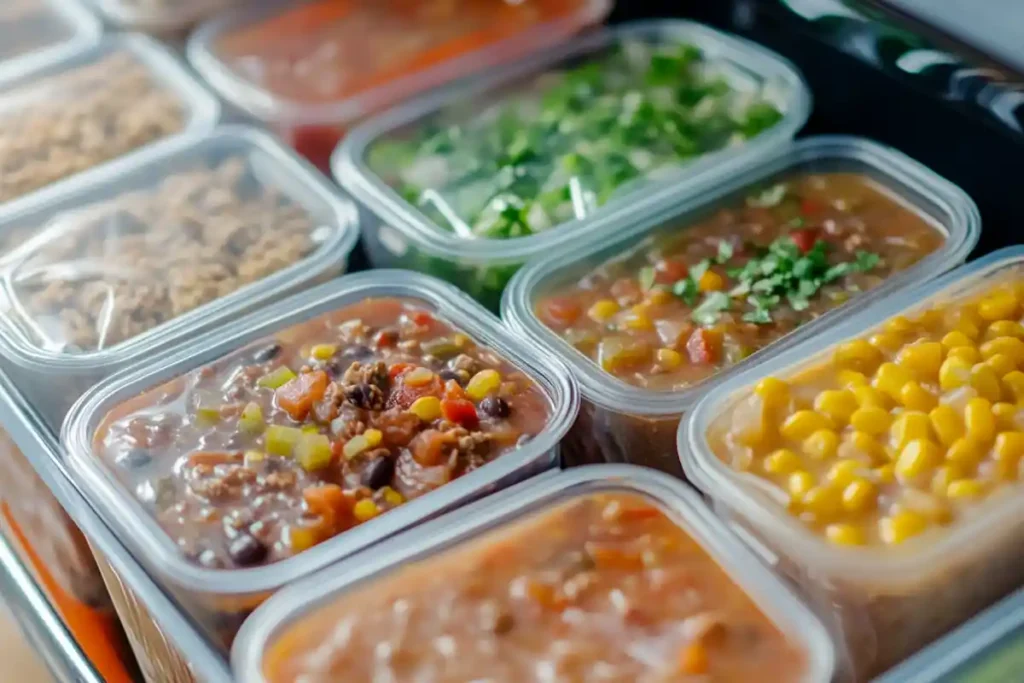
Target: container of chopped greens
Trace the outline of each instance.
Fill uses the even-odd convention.
[[[897,151],[860,138],[819,137],[798,141],[738,173],[720,174],[698,183],[695,192],[682,189],[639,212],[614,214],[593,222],[591,240],[559,249],[522,270],[511,283],[502,302],[502,317],[546,352],[566,359],[581,384],[585,401],[566,450],[571,461],[627,461],[680,473],[674,433],[680,418],[704,392],[734,372],[822,331],[841,317],[905,287],[936,276],[962,262],[978,239],[980,219],[974,203],[962,190]]]
[[[740,167],[787,143],[806,120],[810,107],[809,91],[797,70],[776,54],[743,40],[688,21],[662,20],[625,25],[591,34],[483,77],[396,108],[354,129],[336,150],[331,163],[336,178],[361,204],[365,242],[375,267],[400,266],[430,273],[455,283],[489,307],[496,308],[508,279],[528,260],[577,241],[590,232],[594,220],[618,210],[634,211],[663,193],[688,189],[699,177],[726,167]]]

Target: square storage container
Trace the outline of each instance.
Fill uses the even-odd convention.
[[[14,73],[61,58],[98,40],[102,28],[98,20],[75,0],[8,0],[0,11],[0,72]]]
[[[168,40],[175,40],[183,38],[189,28],[199,21],[240,4],[246,4],[241,0],[87,0],[93,4],[97,12],[110,24],[118,29],[146,32]]]

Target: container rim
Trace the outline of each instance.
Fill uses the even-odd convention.
[[[393,538],[375,548],[372,556],[364,552],[287,588],[269,599],[243,624],[231,652],[232,669],[243,683],[264,683],[261,654],[278,633],[313,610],[362,583],[378,579],[399,566],[445,552],[462,543],[478,543],[488,532],[504,527],[570,499],[605,492],[637,493],[651,500],[703,548],[706,553],[790,640],[804,649],[808,657],[807,683],[818,683],[831,680],[836,666],[835,644],[821,623],[787,586],[751,555],[683,482],[660,472],[631,465],[588,465],[536,478],[460,510],[457,520],[450,514]]]
[[[604,408],[620,412],[626,406],[633,415],[670,415],[686,412],[702,394],[750,366],[761,363],[802,340],[812,338],[833,327],[836,322],[921,280],[949,270],[967,257],[980,235],[980,216],[975,203],[960,188],[899,151],[867,139],[848,136],[817,136],[801,139],[743,169],[725,169],[696,185],[665,195],[641,211],[622,211],[594,221],[592,228],[595,237],[585,245],[574,244],[529,264],[514,275],[502,298],[501,312],[505,322],[548,352],[566,361],[579,381],[584,398]],[[547,327],[534,315],[533,293],[549,277],[617,244],[629,249],[646,236],[681,214],[687,215],[706,208],[745,188],[803,164],[827,160],[849,160],[875,171],[891,184],[906,186],[939,207],[949,217],[949,224],[938,224],[918,207],[909,206],[947,237],[943,245],[910,268],[885,280],[882,284],[802,326],[736,364],[695,385],[679,391],[655,391],[634,386],[608,374]]]
[[[50,15],[70,29],[70,37],[58,42],[36,48],[0,61],[0,79],[15,78],[20,74],[71,58],[78,52],[87,48],[98,41],[102,33],[102,23],[77,0],[48,0],[43,4]]]
[[[226,32],[296,8],[293,4],[278,2],[255,7],[238,6],[203,23],[191,35],[186,46],[186,54],[190,63],[223,98],[264,122],[286,122],[290,124],[331,124],[346,125],[362,117],[406,99],[410,93],[418,93],[453,80],[473,75],[485,66],[499,64],[504,61],[499,55],[511,53],[526,54],[558,43],[582,28],[603,20],[612,9],[612,0],[584,0],[584,7],[569,15],[538,24],[517,35],[494,42],[427,67],[332,102],[312,103],[276,95],[266,88],[236,74],[215,52],[214,43]]]
[[[156,9],[146,9],[134,7],[122,0],[92,0],[97,10],[111,23],[129,30],[140,30],[158,33],[174,31],[185,28],[199,19],[209,10],[209,3],[204,0],[186,0],[186,11],[180,11],[176,14]],[[228,7],[231,0],[219,0],[221,8]]]
[[[201,594],[235,595],[272,590],[345,557],[498,483],[519,471],[547,460],[555,461],[558,445],[576,418],[580,402],[577,384],[560,360],[552,358],[533,358],[529,348],[500,325],[500,321],[455,287],[421,274],[395,270],[376,270],[342,277],[291,297],[241,319],[229,330],[215,330],[167,350],[150,360],[125,369],[91,388],[75,403],[63,425],[61,441],[66,450],[71,473],[87,497],[121,538],[128,540],[175,584]],[[225,570],[203,568],[185,560],[171,537],[92,452],[92,440],[96,430],[109,411],[127,399],[289,327],[370,297],[400,297],[428,304],[443,320],[490,348],[529,376],[543,391],[551,413],[545,429],[525,445],[397,509],[347,531],[297,555],[261,567]]]
[[[975,515],[943,529],[908,541],[900,552],[889,552],[876,548],[846,548],[832,545],[752,488],[746,479],[717,458],[707,441],[706,432],[715,417],[721,415],[761,378],[782,372],[788,375],[795,370],[821,363],[835,344],[863,335],[894,315],[909,314],[928,309],[940,300],[946,300],[976,289],[982,279],[994,276],[1004,269],[1024,264],[1024,245],[999,250],[950,272],[938,279],[901,292],[824,331],[817,339],[808,340],[765,362],[732,377],[707,394],[681,422],[677,435],[677,448],[684,472],[697,488],[747,519],[756,519],[758,528],[797,557],[816,566],[814,571],[848,579],[900,585],[943,570],[951,558],[963,556],[958,551],[989,535],[989,530],[1010,511],[1015,519],[1024,515],[1024,499],[996,500],[980,505]],[[776,558],[764,557],[772,565]],[[773,554],[763,547],[762,554]]]
[[[344,189],[423,252],[471,261],[518,262],[544,254],[555,247],[577,243],[581,233],[590,229],[595,219],[617,211],[636,211],[638,201],[641,207],[656,202],[663,194],[674,194],[676,184],[693,182],[715,172],[743,165],[788,142],[805,123],[811,110],[811,96],[807,84],[795,66],[781,56],[751,41],[691,21],[662,19],[626,23],[592,32],[559,46],[505,66],[468,83],[458,83],[396,107],[352,129],[335,149],[331,159],[332,176]],[[650,180],[612,200],[585,218],[568,221],[544,232],[508,240],[484,238],[468,240],[440,228],[396,192],[368,167],[364,159],[367,148],[378,138],[426,116],[434,114],[451,104],[496,91],[534,73],[550,70],[566,60],[604,48],[620,39],[647,36],[696,42],[723,61],[728,61],[763,81],[785,84],[785,117],[774,126],[736,148],[717,150],[683,165],[661,180]]]
[[[14,363],[35,372],[51,375],[55,367],[65,370],[108,369],[136,358],[171,340],[184,337],[189,329],[221,319],[244,302],[265,301],[317,278],[342,258],[347,260],[358,238],[358,212],[354,204],[334,190],[324,177],[270,134],[253,127],[242,125],[221,125],[206,133],[176,136],[151,146],[140,153],[126,156],[33,193],[0,208],[0,228],[52,213],[52,207],[81,199],[83,205],[88,205],[87,198],[142,169],[152,169],[176,160],[198,157],[204,149],[227,142],[261,155],[273,163],[274,172],[295,182],[285,194],[309,213],[322,213],[333,234],[307,257],[262,279],[244,286],[111,347],[78,354],[72,354],[41,348],[26,331],[5,316],[0,317],[0,347]],[[16,264],[15,258],[31,256],[30,251],[47,235],[45,230],[0,261],[10,266]],[[5,268],[0,278],[0,291],[11,289],[9,270]]]

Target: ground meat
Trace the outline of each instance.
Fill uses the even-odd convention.
[[[345,399],[345,393],[341,386],[335,382],[331,382],[328,386],[323,399],[315,403],[312,410],[312,415],[315,420],[322,424],[329,424],[338,416],[339,410]]]
[[[358,361],[354,361],[350,366],[343,376],[341,381],[346,387],[359,384],[367,384],[375,386],[383,391],[387,391],[389,384],[388,367],[386,363],[380,361],[370,364],[364,365]]]
[[[459,354],[448,363],[450,369],[460,374],[464,372],[470,376],[474,375],[482,369],[481,363],[472,357],[466,354]]]

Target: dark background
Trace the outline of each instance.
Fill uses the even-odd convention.
[[[969,45],[891,8],[867,2],[756,0],[619,0],[610,20],[614,22],[651,17],[679,17],[699,20],[757,41],[786,56],[800,68],[811,87],[814,99],[812,116],[801,134],[841,133],[868,137],[894,146],[961,186],[979,205],[983,222],[982,236],[973,256],[1021,242],[1024,190],[1024,78],[987,55],[1000,53],[991,46]],[[950,17],[950,23],[967,21],[968,16]],[[911,65],[937,62],[922,70]]]

